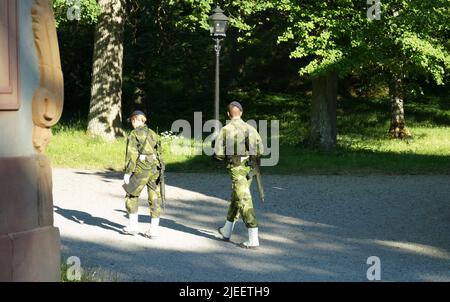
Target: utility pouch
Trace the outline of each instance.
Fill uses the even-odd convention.
[[[240,156],[234,155],[233,156],[229,156],[228,160],[230,165],[233,167],[236,167],[241,165],[241,161]]]
[[[122,186],[126,192],[126,193],[130,195],[134,195],[134,193],[138,188],[140,186],[140,182],[138,178],[137,178],[135,174],[133,174],[130,178],[130,180],[128,184],[123,184]]]

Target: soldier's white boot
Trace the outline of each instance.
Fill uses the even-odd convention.
[[[123,228],[123,231],[128,234],[133,234],[131,235],[137,234],[138,230],[138,213],[130,213],[129,216],[129,224]]]
[[[259,246],[258,229],[259,228],[248,228],[248,230],[249,240],[240,244],[241,247],[246,248],[256,248]]]
[[[229,241],[233,231],[235,222],[231,222],[227,220],[226,221],[224,227],[218,229],[218,232],[223,236],[223,240],[228,241]]]
[[[159,225],[160,219],[159,217],[157,218],[151,218],[151,225],[149,229],[148,229],[144,235],[149,238],[154,238],[159,236]]]

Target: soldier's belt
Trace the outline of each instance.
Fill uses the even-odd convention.
[[[148,176],[142,177],[140,177],[135,174],[133,174],[130,178],[130,180],[128,184],[123,184],[122,186],[126,192],[127,194],[134,195],[136,194],[136,191],[139,187],[147,185],[153,190],[155,191],[157,190],[157,186],[159,183],[157,179],[155,182],[148,182],[149,177]],[[148,180],[144,182],[143,181],[143,180]]]
[[[157,159],[157,158],[155,154],[148,155],[144,154],[140,154],[142,155],[139,155],[139,159],[140,161],[144,161],[148,158],[146,157],[150,157],[152,160],[156,161]]]
[[[228,159],[229,163],[234,167],[236,167],[248,162],[249,156],[243,156],[235,155],[233,156],[229,156]]]

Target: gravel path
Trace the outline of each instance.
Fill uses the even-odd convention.
[[[161,237],[156,240],[122,234],[120,230],[127,221],[124,203],[121,175],[117,173],[62,169],[53,169],[55,216],[55,225],[60,228],[63,257],[78,256],[82,266],[95,270],[111,272],[113,279],[128,281],[367,281],[366,272],[370,266],[366,262],[369,256],[378,256],[381,262],[381,281],[450,281],[450,176],[374,176],[364,177],[342,176],[264,176],[267,203],[261,204],[254,190],[253,195],[260,226],[260,250],[254,251],[241,249],[235,245],[246,239],[247,233],[242,221],[237,224],[231,242],[222,242],[215,229],[223,224],[228,204],[226,200],[230,194],[230,182],[227,175],[170,173],[167,177],[167,196],[166,209],[161,219]],[[140,228],[143,232],[148,228],[150,219],[144,190],[139,211]]]

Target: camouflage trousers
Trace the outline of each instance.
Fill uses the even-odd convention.
[[[134,181],[138,183],[135,190],[131,192],[127,193],[125,205],[128,213],[138,213],[138,199],[141,193],[145,186],[147,186],[148,196],[148,201],[150,210],[150,214],[152,218],[156,218],[160,217],[161,211],[161,197],[159,181],[159,173],[154,173],[154,171],[149,172],[144,170],[137,169],[136,173],[133,173],[131,177],[130,182]]]
[[[245,165],[241,165],[236,167],[232,167],[228,169],[232,182],[232,189],[231,202],[228,210],[227,219],[228,221],[233,222],[237,221],[241,215],[247,228],[255,228],[258,226],[255,211],[253,207],[253,203],[251,193],[250,191],[251,179],[247,179],[247,176],[251,169],[251,168]]]

